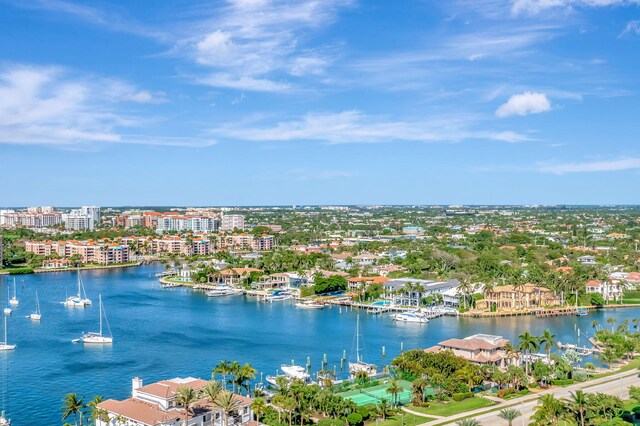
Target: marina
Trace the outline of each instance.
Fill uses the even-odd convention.
[[[208,379],[214,365],[223,360],[251,363],[262,375],[271,375],[284,364],[306,366],[306,359],[310,361],[309,375],[313,378],[323,369],[336,371],[336,382],[349,377],[348,363],[357,361],[356,351],[360,352],[362,361],[376,366],[379,372],[403,350],[431,347],[446,339],[481,333],[500,335],[513,341],[525,330],[541,331],[549,327],[561,342],[577,343],[576,327],[585,332],[581,348],[593,333],[591,322],[596,319],[603,325],[610,316],[619,323],[640,316],[640,309],[634,308],[591,311],[588,316],[566,316],[539,318],[530,315],[513,318],[471,318],[443,315],[423,325],[393,321],[389,314],[368,315],[362,310],[345,306],[329,305],[322,309],[297,309],[293,300],[269,304],[254,296],[207,297],[206,293],[181,287],[164,289],[158,286],[155,274],[164,268],[158,263],[134,268],[83,271],[83,281],[88,295],[96,298],[100,295],[107,312],[114,343],[103,345],[87,345],[70,343],[87,330],[97,330],[99,323],[99,303],[80,309],[69,309],[60,304],[66,293],[77,289],[76,272],[28,275],[16,283],[21,303],[7,319],[9,344],[17,345],[14,350],[0,352],[0,364],[9,369],[7,414],[15,424],[54,424],[59,422],[59,408],[64,395],[71,391],[91,399],[95,394],[124,399],[130,391],[127,385],[133,377],[143,375],[150,381],[171,377],[193,375]],[[36,305],[36,290],[43,319],[35,322],[26,317]],[[354,339],[358,314],[362,346],[357,348]],[[5,278],[0,294],[12,292],[13,282]]]

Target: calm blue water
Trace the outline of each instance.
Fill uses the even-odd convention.
[[[160,289],[154,273],[162,269],[162,265],[148,265],[137,268],[103,271],[89,271],[82,273],[86,290],[95,305],[84,310],[65,308],[59,302],[74,291],[76,276],[72,273],[55,273],[17,277],[20,305],[9,319],[9,341],[18,345],[14,352],[0,354],[0,363],[4,370],[0,377],[0,391],[8,384],[7,410],[15,425],[60,424],[60,407],[65,393],[75,392],[89,399],[96,395],[122,399],[129,395],[132,376],[141,376],[146,383],[162,379],[190,375],[209,379],[212,367],[221,360],[248,362],[265,374],[274,374],[279,365],[294,360],[303,366],[310,355],[314,372],[320,369],[323,354],[327,354],[330,369],[339,365],[342,351],[353,357],[356,314],[335,308],[318,311],[297,310],[287,302],[268,304],[244,296],[213,298],[183,289]],[[562,342],[575,342],[575,324],[591,335],[591,321],[596,319],[604,324],[609,315],[621,320],[640,316],[640,310],[625,309],[593,313],[585,317],[476,319],[438,318],[425,325],[396,324],[387,317],[361,315],[361,325],[365,349],[363,353],[365,360],[381,366],[387,364],[401,349],[424,348],[450,337],[462,337],[476,333],[498,334],[512,339],[526,329],[537,335],[550,327]],[[98,294],[102,294],[108,318],[115,340],[113,347],[85,347],[70,342],[84,331],[98,331]],[[35,291],[39,294],[43,318],[41,323],[33,323],[24,316],[35,310]],[[0,295],[5,295],[11,279],[5,276]],[[382,345],[386,346],[386,358],[381,355]]]

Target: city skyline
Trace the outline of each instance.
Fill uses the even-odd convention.
[[[467,204],[637,204],[634,192],[640,166],[634,111],[640,106],[635,82],[640,32],[638,1],[618,0],[499,1],[407,2],[405,7],[351,0],[301,1],[240,0],[216,3],[154,2],[152,10],[139,3],[98,2],[90,4],[58,0],[29,2],[0,1],[3,51],[0,55],[0,150],[6,184],[0,204],[7,206],[48,205],[168,205]]]

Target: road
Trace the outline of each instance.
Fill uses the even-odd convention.
[[[508,408],[516,408],[523,414],[514,421],[514,426],[527,425],[531,417],[535,412],[534,408],[538,403],[538,398],[542,395],[551,393],[558,398],[569,398],[571,393],[581,389],[586,393],[605,393],[618,396],[623,399],[628,399],[628,390],[631,385],[640,386],[638,372],[634,370],[615,374],[607,377],[576,384],[563,388],[556,388],[547,390],[534,395],[529,395],[508,401],[490,408],[484,408],[448,417],[444,419],[439,419],[424,423],[419,426],[433,426],[454,423],[461,418],[472,417],[480,421],[483,426],[504,426],[506,421],[498,417],[499,409]]]

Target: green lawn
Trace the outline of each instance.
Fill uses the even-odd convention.
[[[378,420],[377,426],[403,426],[403,419],[404,421],[404,426],[412,426],[421,424],[430,421],[434,420],[434,418],[413,415],[410,413],[402,412],[389,417],[383,422],[380,417]],[[375,425],[375,421],[371,421],[366,423],[369,425]]]
[[[495,404],[493,401],[480,397],[474,397],[458,402],[453,401],[445,403],[432,403],[427,407],[419,407],[411,405],[407,407],[411,410],[429,415],[445,416],[449,416],[485,407],[488,407]]]
[[[619,369],[615,369],[604,373],[598,374],[593,377],[594,379],[604,377],[606,377],[616,373],[622,372],[629,371],[640,368],[640,358],[637,358],[632,360],[627,364]]]

